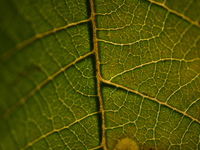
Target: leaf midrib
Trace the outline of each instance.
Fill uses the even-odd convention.
[[[99,52],[97,38],[97,32],[96,32],[97,30],[95,18],[94,1],[92,0],[90,0],[91,14],[91,19],[93,31],[92,30],[93,34],[93,49],[95,53],[95,57],[96,75],[97,92],[99,103],[99,107],[101,114],[101,133],[102,131],[101,136],[101,144],[100,146],[105,150],[107,150],[106,142],[105,127],[105,117],[103,105],[103,101],[101,91],[101,81],[100,79],[102,78],[101,75],[100,65]]]

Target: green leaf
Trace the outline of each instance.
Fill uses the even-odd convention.
[[[0,7],[0,142],[0,150],[7,150],[23,149],[30,150],[55,149],[101,149],[116,150],[128,148],[133,149],[164,149],[177,150],[200,149],[200,16],[200,1],[148,0],[65,0],[53,0],[49,1],[43,0],[0,0]]]

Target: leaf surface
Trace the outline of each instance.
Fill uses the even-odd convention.
[[[139,149],[151,149],[192,150],[200,148],[200,39],[200,1],[149,0],[89,0],[64,1],[58,0],[47,1],[43,0],[1,0],[0,5],[0,104],[0,149],[4,150],[13,149],[29,150],[40,149],[102,149],[107,150],[118,149],[120,141],[130,141],[138,145]]]

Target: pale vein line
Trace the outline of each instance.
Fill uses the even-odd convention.
[[[188,82],[185,84],[181,86],[177,89],[167,98],[166,103],[170,100],[170,99],[176,92],[180,90],[184,87],[191,83],[196,79],[198,78],[200,74],[198,74]]]
[[[102,39],[98,39],[98,41],[111,44],[116,45],[122,46],[129,45],[127,46],[132,45],[138,43],[142,41],[147,41],[152,39],[156,39],[154,38],[159,37],[160,33],[159,35],[153,36],[151,38],[145,39],[140,39],[135,41],[131,43],[118,43],[110,41],[107,41]]]
[[[32,43],[37,40],[49,35],[57,32],[64,29],[77,25],[83,23],[88,22],[92,19],[88,18],[90,19],[83,20],[73,23],[67,24],[67,25],[56,28],[52,29],[54,30],[47,31],[43,33],[39,34],[37,34],[34,36],[24,41],[23,41],[15,46],[9,50],[5,52],[5,53],[0,56],[0,63],[3,63],[10,59],[17,51],[19,51]]]
[[[120,8],[121,10],[122,5],[123,7],[125,3],[125,0],[124,0],[122,4],[120,5],[117,4],[117,3],[113,1],[113,3],[116,3],[114,4],[119,5],[117,6],[119,7],[114,10],[110,10],[110,12],[106,13],[95,13],[96,17],[97,15],[100,16],[111,15],[112,13],[116,13]]]
[[[135,11],[136,11],[140,3],[138,3],[135,7],[132,13],[130,12],[127,13],[132,15],[131,22],[129,24],[125,24],[124,26],[113,28],[107,28],[109,29],[105,28],[97,28],[97,30],[102,31],[100,30],[105,31],[106,30],[110,31],[114,30],[115,31],[121,29],[123,29],[132,25],[136,25],[138,24],[133,24],[133,20],[135,15]],[[98,14],[96,13],[96,15],[100,15]]]
[[[199,28],[200,28],[200,23],[199,25],[198,21],[195,21],[187,17],[183,14],[180,13],[176,11],[171,9],[164,4],[159,2],[157,2],[153,0],[146,0],[152,3],[162,7],[166,9],[168,11],[180,17],[186,21]]]
[[[192,62],[193,60],[178,59],[174,58],[166,58],[158,60],[145,63],[134,67],[123,71],[117,74],[110,78],[112,79],[108,80],[110,81],[119,76],[120,75],[127,73],[127,72],[132,71],[135,69],[143,67],[148,65],[155,64],[161,62],[168,61],[172,60],[170,61],[178,61],[182,62],[180,61],[188,62]]]
[[[189,128],[190,128],[193,122],[192,120],[189,125],[188,125],[186,130],[185,131],[182,135],[180,144],[180,148],[183,149],[185,148],[181,147],[184,145],[184,138],[186,137],[186,133],[189,132]]]
[[[97,114],[101,112],[95,112],[90,114],[89,114],[75,121],[70,124],[59,129],[55,129],[43,135],[42,135],[36,139],[31,142],[30,142],[22,148],[19,150],[23,150],[26,149],[42,139],[45,138],[50,135],[56,132],[59,132],[65,129],[69,129],[68,128],[76,123],[77,123],[89,117]]]
[[[123,86],[109,81],[102,78],[101,77],[101,81],[110,85],[112,85],[116,87],[121,88],[123,89],[131,92],[146,98],[158,103],[159,104],[160,104],[169,108],[185,116],[186,116],[191,119],[195,121],[200,124],[200,121],[197,119],[193,117],[185,112],[178,109],[164,102],[160,101],[155,98],[153,98],[149,96],[143,94],[135,90],[133,90],[129,88]]]
[[[87,150],[94,150],[98,149],[98,150],[102,148],[102,146],[100,145],[98,146]]]
[[[185,111],[187,114],[187,112],[191,107],[193,104],[197,103],[200,99],[200,98],[197,98],[196,100],[191,103]]]
[[[100,66],[99,53],[98,49],[97,36],[96,30],[98,29],[96,28],[95,15],[94,4],[93,0],[90,0],[91,12],[91,17],[90,17],[92,22],[93,34],[93,40],[95,56],[96,66],[96,72],[97,88],[97,92],[99,100],[100,108],[102,123],[101,128],[102,126],[102,138],[101,145],[104,150],[107,150],[106,144],[105,125],[105,118],[104,114],[103,101],[101,95],[101,89],[100,85],[101,83],[100,78],[101,80]]]
[[[33,89],[29,92],[23,97],[19,100],[5,112],[2,118],[0,118],[0,122],[1,121],[4,119],[8,118],[18,107],[22,105],[32,96],[38,91],[45,85],[50,81],[54,79],[57,76],[68,68],[84,58],[85,58],[90,55],[95,53],[93,52],[95,51],[92,51],[88,53],[82,56],[81,56],[69,64],[65,66],[53,74],[48,77],[40,83]]]

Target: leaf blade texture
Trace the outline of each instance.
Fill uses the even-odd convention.
[[[200,148],[200,41],[200,1],[186,1],[176,2],[172,0],[110,0],[104,1],[98,0],[94,1],[90,0],[64,1],[59,0],[45,1],[37,0],[33,1],[1,0],[0,5],[0,115],[0,149],[101,149],[108,150],[117,149],[120,141],[131,141],[141,149],[180,149],[184,150]]]

